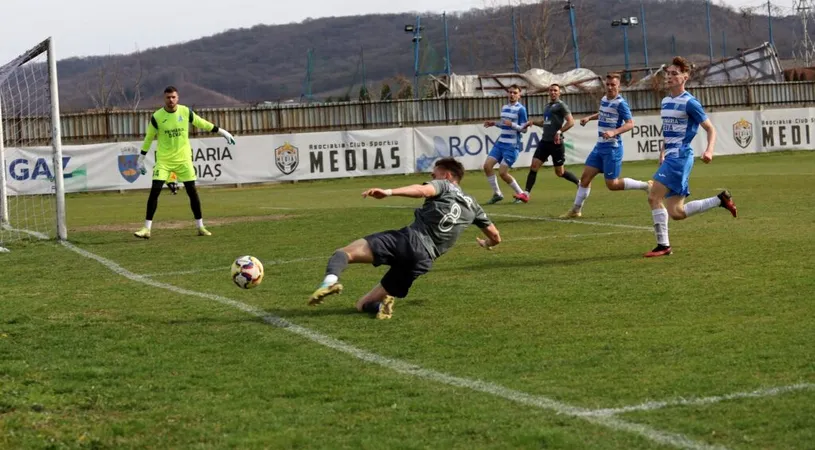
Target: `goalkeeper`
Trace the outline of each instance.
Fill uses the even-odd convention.
[[[147,134],[137,163],[141,174],[146,174],[144,159],[156,137],[158,141],[155,158],[156,162],[153,169],[152,184],[147,204],[144,227],[133,234],[138,238],[150,239],[152,221],[158,205],[158,199],[164,184],[170,177],[170,173],[175,173],[179,182],[183,183],[190,202],[199,236],[211,236],[210,232],[204,227],[200,200],[195,185],[196,176],[192,161],[192,151],[188,135],[190,126],[218,133],[224,137],[231,146],[236,142],[231,134],[196,115],[191,109],[178,103],[179,98],[177,89],[169,85],[164,91],[165,106],[152,115],[147,130]]]

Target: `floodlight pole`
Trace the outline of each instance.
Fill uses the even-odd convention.
[[[641,23],[643,39],[644,56],[645,62],[645,67],[648,68],[649,66],[648,47],[647,42],[646,23],[646,19],[644,5],[644,0],[641,0]]]
[[[628,27],[636,25],[636,17],[629,17],[611,21],[611,27],[621,27],[623,31],[624,45],[625,63],[625,67],[624,80],[626,83],[630,82],[630,58],[628,42],[628,38],[627,31]]]
[[[572,0],[567,0],[567,4],[566,7],[569,11],[570,24],[572,35],[575,68],[580,69],[580,57],[578,44],[578,40],[574,7]]]
[[[624,42],[625,64],[625,70],[626,68],[625,77],[627,83],[630,77],[629,73],[630,65],[629,49],[627,32],[628,26],[622,26],[623,32]]]
[[[414,31],[413,39],[414,45],[414,99],[418,98],[418,91],[419,69],[419,46],[421,37],[420,35],[421,23],[420,16],[417,15],[416,20],[416,25]]]
[[[513,7],[512,12],[512,28],[513,50],[514,72],[519,74],[518,55],[517,30],[516,23],[515,9]]]
[[[450,52],[449,43],[448,24],[446,14],[444,11],[443,16],[444,31],[445,49],[445,71],[448,78],[448,83],[451,76],[451,69]]]
[[[710,0],[706,0],[707,29],[709,40],[709,54],[710,62],[713,63],[713,50],[712,37],[711,26],[710,5]]]
[[[770,44],[774,46],[773,34],[772,19],[772,6],[770,0],[768,0],[767,3],[768,16],[769,36],[769,40]]]

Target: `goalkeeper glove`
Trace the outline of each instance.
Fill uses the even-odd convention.
[[[224,137],[230,145],[235,145],[236,143],[233,136],[227,131],[219,127],[218,132],[218,133]]]
[[[145,155],[141,153],[138,157],[138,167],[141,174],[141,175],[145,175],[146,173],[146,169],[144,161],[145,159]]]

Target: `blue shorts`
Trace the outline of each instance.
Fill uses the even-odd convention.
[[[500,143],[496,143],[487,156],[496,159],[499,164],[503,163],[510,167],[515,163],[519,155],[519,147],[508,144]]]
[[[685,156],[671,157],[666,157],[653,177],[654,180],[666,186],[669,191],[666,197],[678,195],[685,197],[690,196],[689,185],[689,177],[693,166],[694,160],[693,153]]]
[[[623,148],[621,145],[615,148],[611,147],[595,147],[587,158],[585,165],[597,169],[603,173],[605,179],[610,180],[616,179],[620,176],[623,157]]]

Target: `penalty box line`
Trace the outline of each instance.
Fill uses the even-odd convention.
[[[592,410],[585,413],[585,415],[598,416],[610,416],[614,415],[640,411],[650,411],[669,407],[680,406],[691,406],[715,404],[726,401],[732,400],[752,398],[763,398],[775,396],[796,391],[815,389],[815,384],[809,383],[799,383],[791,385],[761,389],[748,392],[739,392],[725,395],[686,399],[682,398],[665,401],[651,401],[642,403],[638,405],[633,405],[616,408],[608,408]]]
[[[86,258],[96,261],[109,270],[129,280],[182,295],[198,297],[235,308],[260,319],[267,324],[300,336],[316,343],[366,362],[374,364],[404,375],[420,378],[442,384],[466,389],[487,394],[520,404],[546,410],[576,418],[617,431],[623,431],[641,436],[654,442],[679,448],[698,450],[723,449],[724,447],[711,445],[693,440],[681,434],[659,430],[642,424],[625,421],[613,415],[594,415],[588,414],[591,410],[566,404],[546,397],[534,395],[481,380],[459,377],[425,368],[408,362],[379,355],[359,348],[311,329],[297,325],[285,319],[275,316],[248,304],[219,295],[182,288],[133,273],[113,261],[78,247],[66,241],[60,241],[65,248]]]
[[[634,230],[653,231],[653,226],[646,226],[623,224],[607,222],[600,222],[580,220],[570,219],[563,219],[539,216],[531,216],[515,214],[497,213],[487,213],[488,217],[497,217],[512,218],[547,222],[576,224],[594,226],[620,228],[630,229]],[[412,206],[396,205],[380,205],[379,208],[400,209],[416,209]]]

